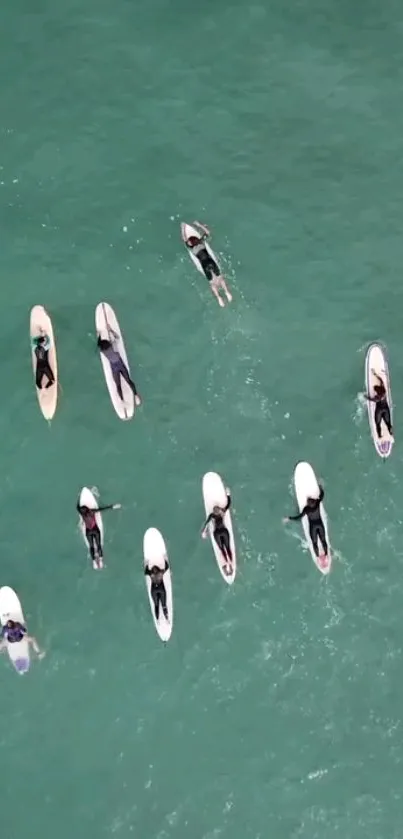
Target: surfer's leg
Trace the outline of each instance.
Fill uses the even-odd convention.
[[[161,597],[159,589],[153,589],[152,587],[151,591],[152,597],[154,603],[154,607],[155,617],[157,621],[159,620],[159,616],[160,604]]]
[[[114,382],[116,387],[119,398],[123,401],[123,396],[121,380],[121,368],[112,366],[111,368]]]
[[[393,435],[393,431],[391,422],[391,418],[389,406],[390,405],[386,404],[383,407],[381,417],[385,423],[386,426],[390,435],[392,436]]]
[[[46,385],[46,389],[50,387],[54,384],[55,380],[53,372],[49,364],[50,363],[47,363],[43,371],[44,375],[47,377],[48,381]]]
[[[136,386],[134,382],[131,378],[128,370],[127,367],[122,365],[121,372],[121,377],[125,380],[132,390],[133,393],[135,397],[138,396]]]
[[[382,438],[382,433],[381,426],[383,411],[382,405],[378,402],[376,402],[375,407],[374,419],[378,438]]]
[[[309,531],[311,540],[316,557],[320,556],[319,555],[319,550],[318,541],[319,529],[318,531],[319,526],[318,522],[311,522],[309,519]]]
[[[218,267],[213,259],[209,258],[202,261],[201,262],[204,274],[209,283],[212,292],[220,306],[222,307],[225,305],[223,300],[221,298],[219,292],[220,286],[218,281],[220,273]]]
[[[39,389],[43,388],[42,387],[42,382],[45,372],[42,364],[37,363],[35,378],[36,387]]]
[[[224,292],[227,298],[228,302],[232,302],[232,295],[223,277],[221,277],[220,280],[220,285]]]
[[[165,586],[162,586],[160,592],[160,600],[164,616],[167,621],[169,620],[168,612],[167,607],[167,599]]]
[[[214,538],[219,549],[225,561],[232,562],[232,554],[230,546],[230,542],[229,533],[226,528],[222,528],[214,531]]]
[[[232,562],[232,553],[230,543],[230,537],[229,532],[227,528],[226,528],[221,531],[221,537],[223,548],[223,553],[225,552],[226,555],[230,562],[231,560]]]
[[[317,535],[323,547],[323,551],[327,557],[328,551],[328,545],[327,545],[325,529],[322,521],[321,521],[317,523],[317,530],[316,528]]]
[[[86,530],[86,537],[89,548],[90,554],[92,560],[95,561],[96,557],[95,546],[96,546],[95,535],[93,530]]]
[[[218,281],[217,277],[212,277],[211,281],[209,283],[211,290],[217,301],[220,306],[223,307],[225,306],[224,300],[221,297],[219,292],[220,288],[220,285]]]
[[[99,529],[98,527],[93,531],[94,535],[94,540],[98,557],[98,558],[102,559],[103,557],[103,551],[102,547],[101,534]]]

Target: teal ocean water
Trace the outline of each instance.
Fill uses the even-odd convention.
[[[401,3],[315,1],[202,4],[92,0],[19,0],[0,9],[0,148],[2,408],[1,413],[1,582],[19,592],[30,630],[48,654],[20,680],[5,657],[1,662],[2,831],[11,839],[43,836],[129,839],[401,839],[403,758],[400,693],[402,678],[403,465],[399,438],[402,373],[401,339],[403,68]],[[324,480],[335,564],[329,578],[321,577],[302,544],[300,526],[283,527],[281,517],[295,510],[291,475],[298,459],[308,460]],[[135,380],[145,402],[132,422],[120,423],[110,403],[94,341],[94,310],[100,300],[107,300],[118,314]],[[387,344],[395,409],[396,445],[386,464],[377,457],[357,394],[363,390],[365,347],[377,338]],[[204,515],[200,479],[209,470],[217,470],[232,489],[239,567],[233,588],[222,583],[210,545],[199,538]],[[142,571],[142,538],[148,526],[157,526],[166,537],[174,578],[175,622],[171,642],[164,648],[153,628]],[[40,415],[32,379],[28,331],[30,307],[39,302],[49,309],[55,329],[62,391],[51,429]],[[208,223],[234,295],[233,304],[221,312],[180,241],[179,222],[195,218]],[[93,573],[77,530],[76,497],[82,485],[98,486],[102,502],[122,502],[122,511],[106,513],[106,570]]]

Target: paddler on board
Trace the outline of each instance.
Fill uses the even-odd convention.
[[[207,518],[204,524],[202,532],[202,538],[207,538],[208,532],[208,527],[211,522],[213,523],[213,536],[223,558],[224,562],[223,569],[225,574],[229,577],[232,573],[233,569],[232,565],[233,559],[230,543],[230,535],[228,530],[224,523],[224,517],[231,504],[230,489],[226,488],[227,497],[227,501],[224,508],[219,507],[218,505],[214,506],[212,511]]]
[[[232,302],[232,296],[216,262],[210,254],[205,246],[205,242],[210,235],[209,229],[204,225],[194,220],[193,225],[201,231],[199,236],[192,236],[184,240],[187,247],[198,260],[209,283],[211,290],[220,306],[224,308],[225,302],[220,295],[221,289],[224,293],[228,302]]]
[[[27,634],[26,627],[19,622],[11,619],[9,619],[1,629],[0,638],[1,636],[0,647],[0,652],[5,650],[8,644],[18,643],[25,639],[32,647],[40,660],[44,657],[45,652],[40,650],[40,649],[35,638]]]
[[[374,421],[378,438],[382,440],[382,421],[384,422],[391,438],[393,435],[391,420],[390,408],[387,399],[387,391],[383,379],[376,373],[374,369],[371,369],[371,373],[375,378],[377,383],[373,387],[374,395],[364,394],[364,398],[368,401],[374,402],[375,404]]]
[[[150,591],[154,606],[155,619],[158,623],[160,614],[160,606],[167,622],[169,622],[169,618],[167,606],[167,596],[163,576],[169,568],[169,564],[166,558],[163,570],[158,566],[154,566],[150,567],[146,566],[144,571],[145,575],[150,577],[151,583]]]
[[[123,401],[123,396],[121,378],[129,385],[134,395],[135,403],[138,407],[141,403],[141,399],[137,391],[135,383],[131,378],[127,367],[120,354],[114,347],[112,342],[102,337],[98,333],[97,344],[99,350],[110,363],[113,378],[119,398]],[[110,334],[117,340],[120,336],[109,327]]]
[[[44,332],[42,328],[39,328],[39,334],[31,339],[31,343],[32,349],[36,358],[36,368],[35,375],[36,387],[41,390],[44,386],[47,389],[51,387],[55,382],[55,378],[49,362],[49,352],[51,345],[50,337]],[[45,385],[43,381],[44,377],[46,377],[47,381]]]
[[[78,500],[76,508],[82,520],[85,528],[85,537],[87,541],[91,558],[93,562],[93,566],[97,568],[98,561],[103,560],[103,551],[101,533],[96,520],[96,514],[112,509],[120,509],[122,505],[118,504],[106,505],[98,507],[94,509],[84,505],[80,505]]]
[[[305,515],[308,518],[309,532],[315,554],[321,567],[326,567],[328,560],[328,547],[326,537],[325,529],[321,515],[320,509],[320,505],[324,497],[324,488],[319,484],[320,493],[318,498],[307,497],[307,503],[301,512],[295,515],[286,517],[282,520],[284,524],[290,521],[300,521]],[[320,553],[319,539],[324,551]]]

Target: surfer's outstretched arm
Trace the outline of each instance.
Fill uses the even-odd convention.
[[[204,238],[207,238],[210,234],[210,230],[206,226],[199,222],[199,221],[196,220],[192,223],[195,225],[203,231],[204,235],[203,239]]]
[[[371,370],[372,375],[376,378],[379,383],[380,384],[384,386],[384,382],[382,378],[378,375],[374,369]]]
[[[205,535],[207,532],[207,528],[210,523],[213,519],[214,518],[214,514],[212,513],[210,513],[205,522],[202,529],[202,535]]]
[[[283,523],[286,523],[290,521],[298,521],[302,519],[304,515],[307,515],[310,508],[307,506],[305,506],[302,511],[295,515],[288,516],[283,519]]]
[[[305,514],[306,516],[306,508],[304,508],[301,512],[295,515],[288,516],[286,520],[291,521],[297,521],[302,519]]]
[[[107,505],[101,506],[95,509],[92,509],[91,512],[96,513],[102,512],[107,510],[116,509],[120,509],[122,505],[118,504],[110,504],[112,505]]]
[[[227,512],[231,505],[231,498],[228,488],[227,491],[227,501],[226,505],[222,510],[223,513]]]

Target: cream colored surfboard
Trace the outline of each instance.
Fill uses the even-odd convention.
[[[56,347],[51,319],[43,306],[37,305],[32,308],[30,315],[30,338],[32,339],[44,333],[50,338],[50,347],[48,355],[49,363],[55,378],[55,382],[51,387],[39,389],[35,387],[37,393],[39,405],[44,418],[49,421],[53,419],[56,411],[58,392],[58,377]],[[35,383],[36,365],[36,357],[31,345],[32,363]]]

